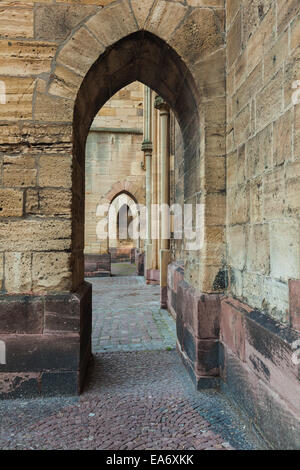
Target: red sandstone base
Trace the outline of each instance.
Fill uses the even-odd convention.
[[[298,281],[290,282],[291,314],[293,328],[280,324],[268,316],[234,299],[222,295],[200,293],[183,280],[183,267],[170,264],[168,275],[168,306],[170,313],[175,312],[177,329],[177,349],[197,389],[220,386],[236,404],[246,412],[254,429],[263,435],[269,446],[278,449],[300,449],[300,369],[295,348],[300,341],[300,333],[297,329],[300,309]]]
[[[16,398],[51,395],[76,395],[82,390],[87,367],[91,357],[92,301],[92,288],[90,284],[84,282],[78,291],[70,294],[39,296],[0,296],[0,340],[5,344],[5,363],[0,365],[0,398]]]
[[[157,269],[150,269],[146,270],[146,280],[147,284],[159,285],[160,283],[160,271]]]

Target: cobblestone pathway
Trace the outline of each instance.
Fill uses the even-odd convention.
[[[30,400],[0,401],[0,449],[107,449],[111,450],[152,449],[156,450],[165,449],[251,449],[260,447],[248,434],[246,428],[222,395],[214,391],[196,392],[175,351],[141,351],[137,352],[121,352],[97,354],[91,370],[87,389],[79,399],[69,398],[54,398]]]
[[[196,392],[191,381],[176,352],[165,349],[165,345],[171,337],[174,345],[174,337],[170,319],[164,311],[162,315],[163,320],[156,321],[158,299],[156,287],[145,285],[136,277],[128,285],[128,279],[120,278],[114,283],[104,280],[94,281],[95,320],[102,313],[110,313],[110,321],[123,324],[120,328],[112,327],[113,337],[124,330],[124,343],[116,343],[117,351],[96,353],[90,368],[85,391],[79,398],[60,397],[43,399],[0,401],[0,449],[100,449],[117,450],[148,449],[154,450],[235,449],[258,449],[260,445],[222,394],[215,391]],[[149,348],[151,335],[159,350],[135,351],[118,351],[126,346],[137,349],[143,346]],[[112,315],[119,295],[121,299],[117,316]],[[123,329],[129,316],[133,318],[127,330]],[[160,321],[165,322],[163,329],[157,326]],[[131,341],[137,337],[140,343]],[[164,329],[169,333],[160,333]]]
[[[160,297],[160,287],[153,285],[146,285],[144,278],[136,276],[121,276],[123,277],[94,278],[89,281],[93,283],[93,348],[94,352],[174,349],[176,344],[176,331],[175,322],[168,312],[160,309],[159,301]]]

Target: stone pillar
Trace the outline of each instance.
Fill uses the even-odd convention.
[[[161,297],[161,308],[167,308],[167,278],[168,266],[170,259],[169,245],[170,241],[169,210],[170,197],[169,184],[169,164],[170,157],[169,142],[170,138],[169,133],[170,109],[166,102],[161,97],[157,96],[155,100],[155,106],[160,112],[160,125],[161,173],[161,238],[160,261],[160,275]]]
[[[152,93],[151,89],[145,86],[144,89],[144,140],[142,144],[142,150],[145,155],[146,183],[146,196],[147,218],[147,237],[145,247],[145,253],[146,257],[145,262],[145,276],[147,280],[148,278],[147,274],[152,266],[151,222],[151,208],[152,198],[151,199],[152,188],[152,125],[151,127],[152,121],[152,105]]]

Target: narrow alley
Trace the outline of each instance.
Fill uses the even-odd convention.
[[[159,286],[146,285],[144,278],[133,275],[131,267],[125,264],[113,268],[123,276],[90,279],[93,285],[93,347],[94,357],[84,393],[79,397],[53,397],[33,399],[0,400],[0,449],[62,449],[157,450],[258,449],[261,445],[246,427],[243,421],[222,394],[215,390],[197,392],[175,349],[176,338],[174,321],[167,311],[159,310]]]

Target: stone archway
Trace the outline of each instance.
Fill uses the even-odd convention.
[[[225,157],[225,76],[224,9],[219,7],[200,8],[162,0],[145,2],[120,0],[86,17],[58,47],[47,76],[38,77],[33,102],[34,121],[21,126],[20,141],[43,147],[44,156],[39,156],[39,179],[60,173],[60,182],[52,181],[56,188],[43,191],[43,206],[46,216],[39,220],[31,216],[35,214],[34,193],[28,204],[29,209],[24,218],[20,206],[15,218],[0,228],[10,232],[3,250],[16,251],[25,244],[30,251],[32,262],[32,282],[30,287],[16,287],[7,282],[2,303],[8,317],[10,310],[18,308],[19,315],[11,318],[6,337],[7,363],[1,370],[9,375],[10,385],[9,394],[17,394],[27,387],[38,393],[74,392],[81,387],[90,355],[91,311],[91,292],[83,277],[84,169],[85,142],[90,125],[97,111],[116,91],[135,80],[139,80],[160,94],[172,108],[179,123],[183,137],[185,162],[183,180],[185,201],[198,201],[205,205],[205,244],[201,251],[188,256],[185,261],[185,280],[210,298],[210,294],[224,289]],[[197,367],[199,360],[199,341],[216,341],[204,322],[199,331],[198,313],[192,309],[194,317],[179,316],[179,346],[189,354],[185,358],[196,378],[204,372]],[[14,256],[7,257],[7,263],[14,263]],[[21,231],[24,235],[21,242],[16,234]],[[31,325],[23,319],[33,316]],[[208,308],[207,314],[214,316],[215,312]],[[16,385],[16,376],[23,379]],[[18,363],[13,359],[18,351]],[[211,343],[204,347],[209,351]],[[15,338],[15,332],[22,333]]]
[[[129,227],[134,225],[134,220],[138,215],[137,200],[128,192],[119,192],[111,201],[108,213],[108,227],[109,225],[108,242],[109,252],[111,257],[111,261],[130,261],[131,253],[133,249],[137,247],[137,240],[133,239]]]

